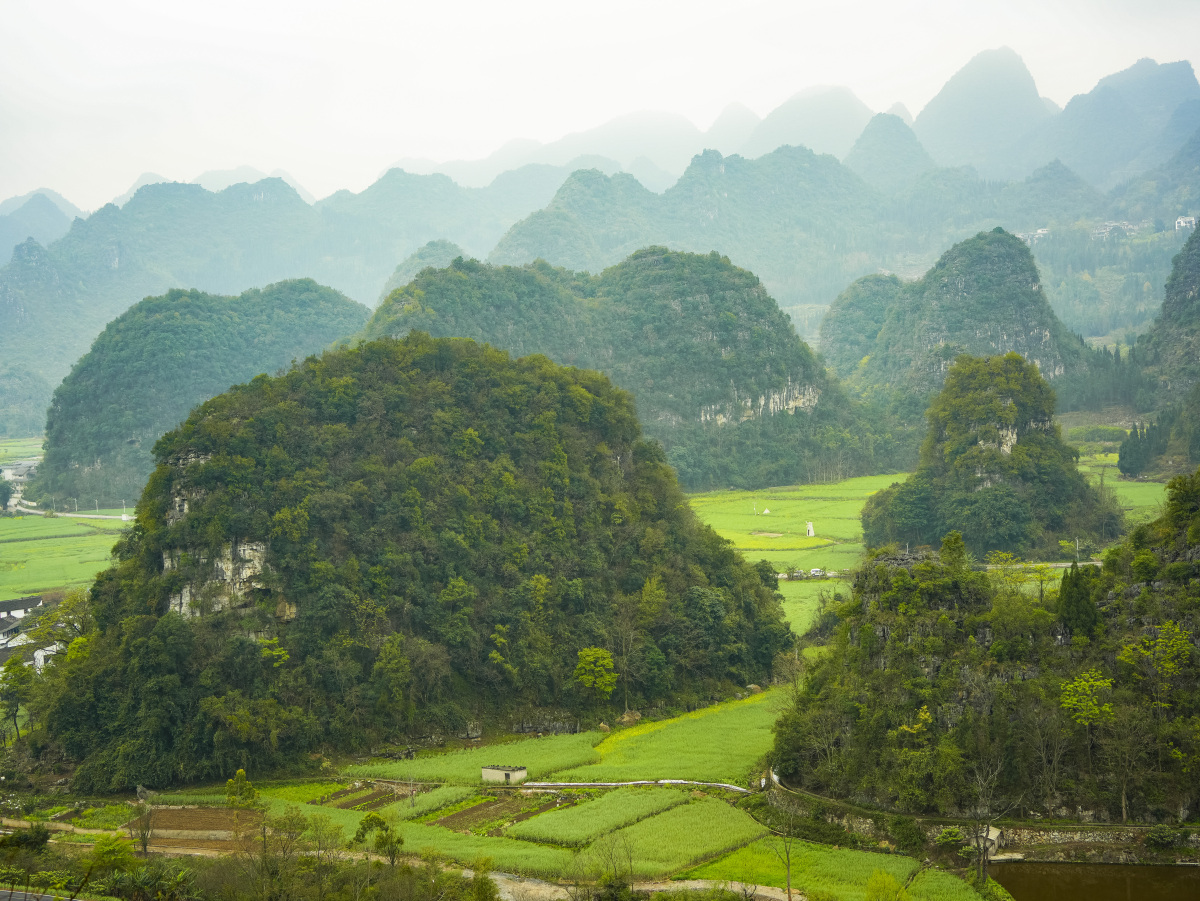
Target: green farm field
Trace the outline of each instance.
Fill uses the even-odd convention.
[[[585,845],[616,829],[626,826],[686,802],[689,798],[685,792],[668,788],[642,787],[629,787],[603,793],[599,798],[549,812],[515,824],[506,831],[507,835],[516,838],[572,846]]]
[[[916,860],[905,856],[840,849],[806,842],[795,842],[791,887],[802,892],[825,891],[842,901],[864,901],[867,880],[877,869],[890,874],[903,884],[919,866]],[[691,870],[683,875],[688,878],[734,881],[779,888],[786,888],[786,870],[769,845],[769,840],[759,840]],[[917,875],[907,891],[911,901],[978,901],[980,896],[965,883],[952,875],[935,870],[927,870]]]
[[[863,554],[860,514],[865,501],[873,493],[905,478],[904,473],[850,479],[837,483],[802,485],[750,491],[721,491],[690,495],[689,500],[697,515],[721,535],[730,540],[751,562],[766,558],[782,572],[791,567],[810,570],[814,568],[840,570],[853,567]],[[815,537],[807,538],[806,524],[814,522]]]
[[[1092,481],[1098,483],[1103,475],[1104,484],[1115,492],[1127,518],[1127,527],[1156,518],[1166,497],[1166,482],[1122,479],[1117,467],[1118,455],[1114,453],[1086,455],[1080,458],[1079,467]]]
[[[667,720],[643,723],[615,732],[595,747],[600,760],[593,764],[555,773],[553,780],[567,782],[624,782],[642,780],[682,779],[744,785],[752,777],[755,766],[770,749],[773,739],[773,726],[779,715],[783,696],[777,691],[766,691],[746,698],[708,707]]]
[[[543,779],[558,771],[599,761],[600,757],[594,746],[604,736],[599,732],[586,732],[574,735],[562,735],[523,739],[513,742],[419,757],[414,760],[359,765],[346,768],[344,773],[352,778],[412,779],[475,785],[481,783],[481,768],[485,765],[524,765],[531,780]]]
[[[9,439],[0,439],[0,465],[41,457],[43,440],[41,436],[36,437]]]
[[[0,517],[0,601],[53,590],[89,585],[98,573],[109,565],[112,548],[121,533],[130,524],[115,520],[91,520],[30,515]]]

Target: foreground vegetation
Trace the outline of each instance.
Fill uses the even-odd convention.
[[[892,809],[993,817],[1018,809],[1055,817],[1084,809],[1103,819],[1176,821],[1190,817],[1194,769],[1200,757],[1199,665],[1193,639],[1200,627],[1193,557],[1200,531],[1200,473],[1172,480],[1163,517],[1135,528],[1127,540],[1105,552],[1103,568],[1075,567],[1065,573],[1058,590],[1023,592],[1007,568],[976,574],[966,568],[966,548],[957,532],[947,536],[938,555],[884,549],[867,562],[855,580],[853,599],[833,610],[837,620],[830,651],[814,663],[792,710],[780,721],[775,752],[781,773],[803,785],[845,797],[870,798]]]

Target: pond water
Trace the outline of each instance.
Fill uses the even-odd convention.
[[[1007,889],[1016,901],[1200,901],[1200,867],[1018,862],[992,864],[988,874]]]

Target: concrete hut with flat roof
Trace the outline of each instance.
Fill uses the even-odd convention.
[[[527,777],[527,768],[522,766],[484,765],[482,769],[482,781],[489,782],[516,783],[524,781]]]

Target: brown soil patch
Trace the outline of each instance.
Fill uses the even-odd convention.
[[[318,802],[323,804],[353,795],[362,791],[361,787],[358,788],[350,787],[333,792],[322,799]]]
[[[529,798],[519,797],[500,799],[479,804],[438,820],[435,824],[460,832],[469,832],[471,828],[480,824],[499,821],[504,825],[529,818],[556,806],[553,800],[549,800],[532,809],[526,810],[530,803]],[[502,835],[500,828],[489,830],[489,835]]]
[[[364,795],[347,798],[339,803],[332,805],[339,809],[351,809],[359,807],[361,805],[371,804],[382,800],[384,804],[392,802],[395,794],[389,790],[376,790]]]
[[[153,814],[152,825],[155,830],[181,830],[200,831],[235,830],[239,824],[244,827],[257,824],[263,815],[260,811],[205,808],[193,809],[154,809]]]

